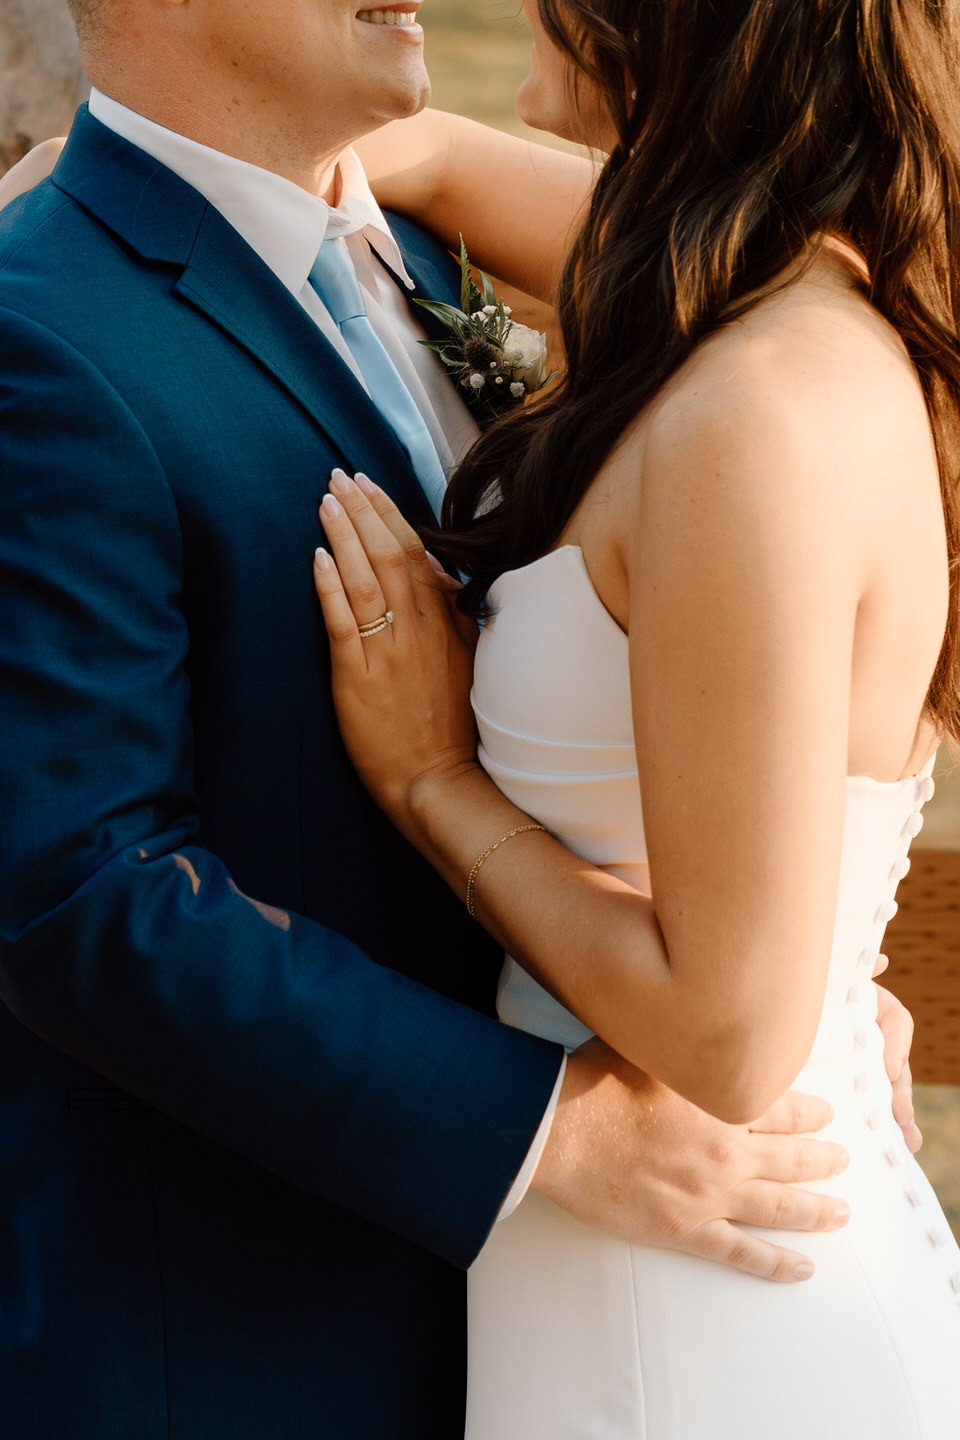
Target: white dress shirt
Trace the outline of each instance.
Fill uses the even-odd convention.
[[[418,342],[426,337],[389,270],[409,289],[414,288],[398,247],[371,192],[358,157],[348,148],[338,162],[338,200],[335,208],[284,177],[201,144],[161,126],[93,88],[88,109],[97,120],[168,167],[200,193],[224,216],[308,313],[360,383],[364,380],[334,321],[308,279],[325,236],[343,235],[354,264],[371,325],[399,372],[424,419],[447,475],[480,433],[436,355]],[[547,1140],[565,1069],[564,1059],[549,1105],[526,1159],[497,1218],[508,1216],[526,1193]]]

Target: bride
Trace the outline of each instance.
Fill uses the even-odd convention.
[[[539,0],[526,115],[610,151],[559,286],[568,371],[552,392],[488,432],[454,478],[446,504],[444,548],[468,578],[458,605],[485,620],[474,661],[421,544],[371,480],[336,473],[320,512],[332,554],[318,551],[314,574],[333,648],[335,693],[346,743],[371,793],[508,951],[499,1000],[504,1019],[575,1047],[595,1033],[680,1093],[729,1122],[753,1118],[792,1083],[830,1098],[852,1164],[840,1184],[853,1216],[843,1233],[809,1238],[817,1273],[807,1286],[781,1287],[592,1230],[534,1191],[494,1231],[471,1272],[468,1440],[907,1440],[955,1440],[960,1433],[960,1256],[937,1202],[893,1121],[870,978],[926,798],[937,739],[960,739],[960,300],[960,86],[950,8],[915,0],[684,0],[638,5],[612,0]],[[496,249],[500,213],[539,199],[493,188],[452,154],[433,220],[483,257]]]
[[[754,1116],[793,1081],[830,1098],[852,1164],[840,1184],[854,1214],[843,1233],[802,1238],[817,1267],[806,1286],[776,1286],[672,1252],[645,1250],[575,1222],[535,1190],[496,1228],[471,1273],[469,1440],[906,1440],[955,1440],[960,1433],[960,1252],[892,1117],[870,976],[930,785],[928,760],[940,735],[960,738],[956,290],[960,193],[953,38],[923,0],[739,0],[728,6],[539,0],[534,67],[521,95],[525,118],[611,151],[560,287],[568,373],[550,396],[487,434],[452,486],[444,544],[468,577],[464,607],[487,614],[474,669],[421,545],[373,484],[337,475],[321,512],[335,561],[319,555],[315,575],[333,644],[338,702],[350,751],[375,796],[508,949],[499,1002],[504,1019],[577,1047],[594,1031],[696,1102],[731,1121]],[[582,168],[426,115],[365,152],[387,203],[425,186],[411,207],[498,272],[545,291]],[[537,1188],[560,1199],[559,1182],[540,1165]],[[482,767],[467,699],[472,679]],[[561,1143],[589,1146],[589,1134],[563,1132]]]

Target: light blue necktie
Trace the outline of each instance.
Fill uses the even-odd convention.
[[[355,269],[344,243],[337,237],[325,239],[309,277],[310,282],[337,325],[363,377],[371,399],[406,451],[431,507],[438,519],[446,486],[446,479],[433,441],[420,412],[394,364],[375,332],[367,315]]]

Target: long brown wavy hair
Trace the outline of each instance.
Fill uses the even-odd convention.
[[[867,264],[871,304],[895,327],[910,354],[925,395],[937,449],[951,569],[950,619],[928,698],[929,714],[943,734],[960,742],[960,57],[952,0],[538,0],[543,26],[570,59],[573,96],[584,81],[603,95],[617,138],[560,281],[557,306],[568,364],[563,378],[543,399],[488,430],[455,476],[444,507],[445,547],[469,577],[461,603],[478,614],[496,576],[536,559],[552,547],[624,430],[710,331],[745,312],[788,266],[814,254],[821,236],[836,235],[853,245]]]

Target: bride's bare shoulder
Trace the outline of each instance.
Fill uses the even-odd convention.
[[[693,481],[718,473],[754,476],[761,488],[774,482],[781,497],[792,476],[812,496],[821,486],[835,487],[839,476],[850,499],[863,500],[865,490],[888,482],[901,488],[914,476],[935,474],[929,419],[916,372],[896,331],[869,303],[856,273],[844,257],[826,253],[798,278],[770,290],[744,314],[723,326],[701,343],[650,407],[642,428],[645,480],[650,480],[663,461],[675,476],[678,459]]]

